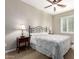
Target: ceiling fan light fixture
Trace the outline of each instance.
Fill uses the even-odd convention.
[[[57,7],[57,5],[55,4],[52,6]]]

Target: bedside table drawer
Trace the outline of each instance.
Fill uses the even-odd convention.
[[[19,39],[19,41],[18,39],[19,43],[21,43],[26,41],[25,37],[24,39]]]

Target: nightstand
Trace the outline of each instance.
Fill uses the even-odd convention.
[[[20,50],[22,50],[30,47],[30,37],[21,36],[21,37],[16,39],[16,47],[17,45],[16,49],[18,52],[19,54]]]

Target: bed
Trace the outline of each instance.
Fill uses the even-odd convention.
[[[52,57],[52,59],[64,59],[64,57],[63,56],[67,53],[70,48],[71,39],[70,41],[71,37],[70,36],[64,35],[59,35],[55,34],[51,35],[48,33],[49,31],[47,27],[43,27],[40,26],[33,28],[30,27],[31,42],[30,40],[31,43],[31,47],[41,53],[49,57]]]

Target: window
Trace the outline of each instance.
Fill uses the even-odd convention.
[[[64,17],[61,17],[61,32],[64,33],[69,33],[74,32],[74,17],[72,16],[68,16]]]

